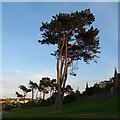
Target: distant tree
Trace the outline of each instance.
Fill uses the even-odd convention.
[[[57,87],[56,80],[57,79],[52,79],[49,84],[50,90],[50,98],[52,95],[56,90],[56,85]]]
[[[43,93],[43,101],[45,98],[45,94],[48,94],[49,92],[50,78],[46,77],[43,77],[41,81],[40,79],[40,83],[39,88]]]
[[[92,24],[95,20],[95,19],[94,15],[90,12],[90,9],[85,9],[80,12],[76,11],[76,12],[70,14],[66,13],[59,13],[54,16],[53,15],[51,20],[48,24],[48,22],[42,23],[42,27],[41,25],[40,30],[42,33],[43,40],[38,40],[39,43],[44,44],[51,45],[49,44],[56,45],[57,45],[57,50],[53,53],[50,54],[54,56],[57,58],[57,82],[58,90],[55,105],[55,109],[58,110],[61,108],[64,94],[65,90],[65,86],[68,74],[68,68],[74,66],[75,61],[82,60],[87,63],[89,63],[89,61],[94,60],[94,62],[96,62],[96,58],[98,58],[99,48],[99,39],[97,36],[99,32],[99,30],[98,29],[93,27]],[[76,76],[76,74],[74,73],[70,75]]]
[[[74,91],[71,91],[70,93],[65,96],[64,97],[64,101],[62,102],[67,103],[72,102],[77,100],[76,97],[76,95]]]
[[[41,96],[42,96],[43,87],[42,87],[41,83],[39,83],[38,90],[40,94],[39,95],[39,100],[43,99],[42,98]]]
[[[24,96],[16,91],[16,93],[17,97],[22,99]]]
[[[73,90],[73,88],[69,85],[67,85],[65,89],[65,91],[69,96]]]
[[[49,83],[50,93],[50,106],[51,104],[51,99],[56,90],[57,84],[56,83],[56,79],[52,79]]]
[[[28,92],[30,92],[32,91],[25,86],[23,85],[19,85],[21,86],[17,86],[22,90],[23,94],[23,95],[18,93],[17,91],[16,94],[16,95],[22,98],[23,97],[24,98],[24,102],[25,102],[25,98]]]
[[[80,91],[78,89],[74,92],[76,93],[77,100],[79,100],[81,95]]]
[[[36,89],[37,91],[38,87],[37,83],[34,82],[30,80],[29,85],[30,88],[32,92],[32,101],[34,98],[34,94]]]

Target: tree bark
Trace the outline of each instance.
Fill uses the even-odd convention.
[[[41,100],[42,99],[41,94],[43,93],[40,92],[39,96],[39,100]]]
[[[57,78],[58,90],[55,102],[55,110],[60,110],[62,105],[61,104],[61,78],[60,73],[61,75],[60,71],[61,73],[60,65],[60,61],[61,57],[60,59],[61,56],[59,56],[57,60]]]
[[[38,100],[38,90],[36,93],[36,100]]]
[[[32,87],[32,102],[34,98],[34,92]]]
[[[26,95],[24,94],[23,100],[24,98],[24,105],[25,103],[25,99]]]
[[[45,92],[43,92],[43,101],[45,98]]]
[[[64,37],[62,41],[62,47],[59,43],[58,49],[60,50],[60,53],[57,59],[57,80],[58,90],[55,102],[55,110],[60,110],[62,105],[61,100],[61,86],[62,82],[61,84],[62,69],[62,52],[65,42],[64,41]],[[60,48],[60,46],[61,46],[61,47]]]
[[[60,53],[57,60],[57,77],[58,91],[56,98],[55,105],[55,110],[60,110],[62,106],[63,102],[64,94],[65,85],[67,78],[68,64],[67,60],[68,54],[68,49],[67,48],[68,42],[65,36],[64,34],[64,36],[61,48],[60,49]],[[62,58],[62,52],[64,45],[65,47],[65,58]],[[65,60],[65,65],[64,63]],[[62,92],[61,90],[62,87]]]
[[[58,111],[61,109],[62,105],[62,99],[61,94],[57,93],[57,94],[55,102],[55,110]]]

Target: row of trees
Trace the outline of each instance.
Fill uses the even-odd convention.
[[[22,94],[16,91],[16,93],[17,97],[24,98],[25,100],[26,95],[30,92],[32,93],[31,97],[32,95],[32,100],[37,99],[35,100],[42,99],[44,100],[45,98],[45,94],[51,93],[50,94],[50,98],[52,95],[56,90],[57,84],[56,83],[56,79],[49,80],[51,79],[47,77],[43,77],[45,78],[42,78],[38,84],[37,83],[30,80],[29,83],[28,87],[27,87],[24,85],[17,86],[22,90]],[[35,99],[35,95],[36,93],[36,97]]]
[[[27,88],[25,85],[22,85],[18,86],[22,91],[22,93],[20,93],[16,91],[16,93],[17,97],[22,98],[24,98],[24,102],[25,100],[25,98],[29,92],[31,92],[31,94],[32,98],[31,96],[32,102],[34,99],[39,100],[45,100],[45,95],[48,94],[49,94],[49,95],[48,99],[52,99],[52,96],[54,96],[54,99],[56,97],[58,90],[56,79],[49,80],[51,79],[47,77],[43,77],[39,82],[37,85],[37,83],[30,80]],[[68,99],[70,97],[66,97],[66,96],[70,96],[72,92],[73,93],[74,93],[73,91],[73,87],[72,89],[71,85],[67,85],[65,88],[65,97]],[[78,92],[80,93],[77,89],[75,93],[79,93]],[[51,103],[51,100],[50,101]]]

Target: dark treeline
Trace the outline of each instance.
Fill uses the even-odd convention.
[[[40,106],[41,105],[53,105],[56,98],[57,93],[58,89],[56,81],[56,79],[51,79],[47,77],[43,77],[39,82],[40,83],[33,82],[31,79],[29,82],[28,87],[27,87],[24,85],[17,86],[22,90],[22,94],[16,91],[16,96],[21,99],[24,100],[24,105],[25,103],[25,99],[28,93],[31,92],[31,98],[27,104],[31,104],[31,103],[35,105],[36,102],[38,106],[38,102]],[[79,100],[79,99],[81,95],[80,91],[78,89],[75,91],[73,91],[73,87],[72,89],[71,85],[67,85],[65,88],[65,92],[64,99],[63,103],[67,103],[72,101]]]

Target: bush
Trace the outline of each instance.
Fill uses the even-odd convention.
[[[71,92],[71,94],[64,97],[63,103],[67,103],[72,102],[78,99],[77,98],[77,97],[75,93],[73,92]]]
[[[39,106],[40,104],[40,102],[35,100],[31,101],[30,101],[26,103],[21,106],[22,108],[29,107]]]
[[[17,107],[17,105],[16,104],[5,102],[7,103],[2,104],[2,110],[6,111],[9,110],[10,110]]]

